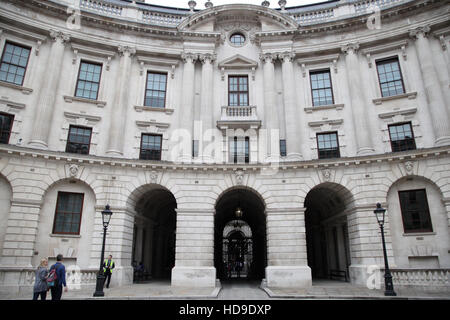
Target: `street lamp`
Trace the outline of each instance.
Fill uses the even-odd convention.
[[[107,204],[102,212],[103,232],[103,239],[100,264],[99,272],[97,276],[96,287],[96,291],[95,291],[93,296],[96,297],[100,296],[104,296],[103,287],[105,279],[103,268],[104,253],[105,249],[106,232],[112,215],[112,211],[110,210],[110,206]]]
[[[394,292],[394,288],[392,280],[392,276],[389,269],[387,254],[386,249],[384,233],[384,229],[385,215],[386,209],[382,208],[380,203],[376,203],[377,208],[374,211],[376,218],[381,230],[381,234],[382,240],[383,250],[385,266],[385,276],[384,274],[385,282],[385,291],[384,295],[387,296],[396,296],[396,293]]]

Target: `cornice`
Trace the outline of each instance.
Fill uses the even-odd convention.
[[[247,164],[234,164],[220,163],[216,164],[194,163],[177,163],[166,161],[155,161],[131,159],[124,159],[90,155],[81,155],[62,152],[41,150],[24,147],[9,145],[0,145],[0,160],[11,157],[30,158],[35,160],[40,159],[44,161],[55,161],[63,163],[83,163],[93,165],[142,169],[181,171],[189,170],[198,172],[209,171],[228,171],[233,172],[237,170],[256,172],[262,170],[272,170],[274,167],[274,163],[264,164],[265,163]],[[311,160],[287,162],[281,162],[277,165],[279,170],[301,170],[323,168],[334,168],[367,165],[373,164],[392,163],[410,160],[418,161],[416,160],[450,156],[450,146],[445,146],[401,152],[350,157],[322,160]]]

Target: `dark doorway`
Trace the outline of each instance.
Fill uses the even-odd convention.
[[[250,189],[242,188],[230,190],[221,196],[216,205],[215,226],[215,265],[217,272],[217,276],[221,281],[245,279],[250,280],[260,280],[264,278],[267,263],[266,248],[266,236],[265,207],[263,201]],[[238,207],[243,215],[241,216],[237,213]]]

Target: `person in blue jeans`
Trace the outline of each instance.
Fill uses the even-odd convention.
[[[66,272],[65,267],[62,263],[63,259],[63,255],[58,253],[57,258],[57,262],[51,266],[50,271],[54,269],[56,269],[57,280],[56,281],[55,285],[51,287],[51,292],[52,300],[61,300],[61,298],[63,290],[63,286],[65,287],[64,291],[67,292],[68,290],[66,284]]]

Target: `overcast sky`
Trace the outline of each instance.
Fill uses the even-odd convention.
[[[189,8],[188,3],[189,0],[145,0],[146,3],[164,6],[182,8]],[[259,5],[264,1],[262,0],[211,0],[214,6],[233,3],[239,3]],[[289,7],[302,5],[323,2],[326,0],[287,0],[286,7]],[[203,9],[205,8],[204,4],[208,1],[206,0],[195,0],[197,3],[195,9]],[[270,8],[279,8],[278,0],[269,0],[270,4]]]

